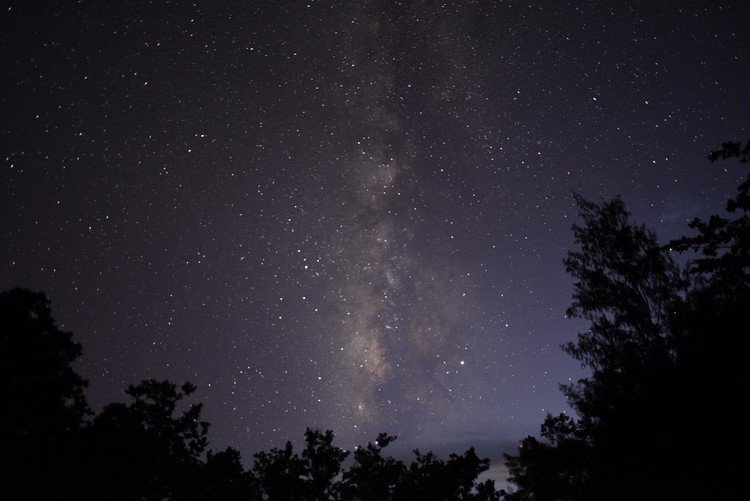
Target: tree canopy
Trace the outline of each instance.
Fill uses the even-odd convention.
[[[739,185],[738,195],[727,203],[728,216],[712,215],[708,221],[694,220],[688,227],[698,232],[660,246],[655,234],[642,225],[633,224],[620,198],[596,203],[575,196],[583,224],[572,227],[576,246],[563,261],[576,283],[568,316],[588,321],[589,327],[562,348],[590,371],[590,375],[562,389],[577,416],[548,416],[542,425],[541,438],[525,437],[516,455],[505,455],[515,489],[504,497],[512,500],[575,499],[730,499],[741,497],[740,468],[730,437],[712,435],[720,430],[739,430],[741,417],[736,410],[736,399],[746,387],[745,362],[750,324],[745,310],[750,303],[749,178]],[[709,156],[711,160],[738,157],[747,162],[750,142],[743,150],[738,143],[729,143]],[[673,252],[692,252],[685,266],[678,266],[672,258]]]
[[[127,401],[108,404],[92,418],[83,390],[87,384],[70,365],[82,354],[82,346],[72,341],[72,334],[57,329],[45,294],[17,288],[0,295],[0,311],[2,370],[8,385],[8,405],[2,414],[2,450],[3,493],[8,499],[239,500],[316,500],[499,499],[492,480],[479,484],[476,477],[488,468],[489,460],[479,458],[471,448],[462,455],[452,454],[446,462],[432,454],[415,451],[415,459],[410,465],[381,453],[396,437],[381,433],[375,442],[354,450],[352,465],[343,465],[351,453],[334,445],[334,432],[308,429],[305,433],[305,445],[299,455],[291,444],[254,454],[251,468],[245,469],[238,449],[230,448],[219,452],[209,449],[208,423],[201,419],[202,403],[185,403],[198,390],[193,384],[149,379],[125,389]]]

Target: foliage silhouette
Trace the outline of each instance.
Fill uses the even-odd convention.
[[[702,256],[692,260],[689,268],[692,275],[702,282],[700,288],[710,287],[722,295],[741,293],[750,287],[750,222],[750,175],[739,185],[737,197],[727,200],[726,212],[738,216],[731,219],[714,214],[706,221],[695,219],[689,224],[690,228],[698,231],[698,235],[688,236],[674,240],[669,244],[679,252],[692,251],[699,252]],[[750,161],[750,139],[745,148],[741,150],[740,143],[725,143],[722,150],[712,152],[708,157],[712,160],[739,157],[744,164]]]
[[[194,392],[196,387],[186,382],[179,391],[175,384],[168,381],[147,380],[137,385],[128,387],[126,394],[132,398],[132,403],[110,403],[82,433],[80,462],[83,471],[90,472],[86,492],[80,492],[79,497],[85,497],[88,493],[99,498],[103,492],[126,499],[139,498],[155,499],[174,498],[184,487],[187,479],[191,479],[200,462],[200,456],[207,446],[207,423],[200,420],[201,404],[192,404],[183,412],[177,415],[177,407],[180,400]]]
[[[489,468],[489,459],[479,459],[472,447],[462,455],[451,454],[447,462],[438,459],[430,452],[423,454],[417,450],[413,451],[416,457],[404,474],[401,483],[397,486],[394,498],[401,500],[425,499],[436,500],[471,499],[491,500],[497,498],[494,487],[494,483],[490,482],[480,486],[476,484],[476,477]]]
[[[274,448],[268,452],[262,451],[254,455],[255,459],[252,471],[258,480],[261,491],[267,499],[282,499],[297,500],[304,499],[305,492],[303,475],[305,470],[304,463],[294,451],[291,442],[287,442],[283,449]]]
[[[403,462],[383,455],[382,450],[396,438],[383,433],[376,441],[354,451],[354,462],[347,470],[342,467],[350,453],[333,445],[333,431],[305,430],[305,446],[298,455],[289,441],[283,448],[255,454],[252,469],[245,470],[238,450],[231,448],[218,452],[208,450],[208,424],[201,419],[202,404],[187,404],[183,401],[197,390],[190,382],[179,387],[171,381],[145,380],[124,390],[130,401],[106,405],[92,420],[83,392],[86,383],[69,365],[81,355],[82,347],[72,341],[72,335],[56,328],[46,295],[17,288],[0,295],[0,324],[2,331],[3,374],[8,382],[8,409],[2,414],[3,495],[10,499],[202,500],[207,499],[246,500],[342,500],[463,499],[494,500],[499,498],[491,480],[478,485],[476,477],[488,467],[488,459],[479,459],[472,448],[443,462],[430,453],[415,451],[416,459],[408,468]]]
[[[620,198],[596,204],[575,196],[584,224],[572,227],[578,250],[570,252],[563,263],[575,280],[573,299],[567,315],[589,321],[589,328],[563,349],[591,371],[590,376],[562,388],[578,419],[566,415],[548,416],[542,426],[542,440],[528,436],[520,443],[518,455],[506,455],[511,480],[518,488],[504,495],[508,500],[545,499],[739,499],[744,492],[739,463],[731,453],[732,441],[706,438],[718,429],[740,430],[742,422],[732,402],[746,389],[747,377],[743,371],[750,329],[746,309],[750,302],[748,218],[750,180],[741,183],[738,196],[728,202],[727,211],[741,214],[731,219],[713,215],[707,223],[696,219],[690,226],[699,234],[670,242],[666,247],[658,245],[655,235],[643,226],[632,224]],[[711,153],[710,159],[747,157],[748,149],[741,150],[738,143],[727,143],[722,151]],[[691,250],[699,254],[681,270],[671,258],[671,252]],[[705,433],[707,437],[696,436],[696,431]]]
[[[354,464],[343,474],[341,490],[345,499],[358,499],[364,501],[382,499],[392,499],[397,485],[401,482],[406,470],[405,465],[401,462],[382,455],[382,450],[395,440],[396,436],[390,436],[385,433],[380,433],[374,443],[370,442],[366,447],[358,447],[354,452]]]
[[[59,480],[69,474],[64,465],[70,462],[69,452],[75,435],[90,412],[83,391],[88,383],[72,369],[71,364],[82,355],[81,345],[72,341],[72,334],[59,329],[52,318],[48,300],[44,293],[17,288],[0,294],[0,378],[4,381],[3,412],[0,412],[2,440],[0,469],[8,480],[4,485],[9,498],[32,498],[45,496],[45,486],[36,481],[40,477]]]
[[[189,482],[185,483],[178,498],[186,500],[200,500],[217,499],[231,501],[252,501],[260,498],[258,494],[259,490],[255,478],[248,472],[244,471],[239,451],[230,447],[225,450],[216,453],[208,451],[205,464],[195,468]]]
[[[305,433],[305,446],[301,457],[294,452],[291,442],[287,442],[283,449],[273,449],[269,452],[256,453],[252,473],[257,480],[261,495],[268,499],[328,500],[337,498],[338,490],[335,480],[341,471],[343,462],[350,453],[332,445],[334,436],[332,431],[323,431],[307,429]]]
[[[349,456],[348,452],[332,445],[334,434],[330,429],[323,433],[318,430],[307,429],[305,433],[305,448],[301,454],[304,462],[306,479],[305,488],[306,499],[313,500],[327,500],[335,497],[337,493],[334,481],[341,472],[343,461]]]
[[[451,454],[448,462],[437,459],[431,452],[425,454],[415,451],[415,459],[408,468],[402,461],[384,455],[383,451],[396,437],[381,433],[375,442],[356,449],[353,455],[354,462],[347,470],[341,467],[349,453],[332,445],[333,435],[331,431],[322,432],[308,429],[305,435],[306,445],[301,457],[295,453],[290,441],[282,448],[256,454],[252,473],[258,481],[260,499],[317,500],[401,500],[427,499],[434,500],[497,500],[499,495],[490,479],[478,485],[477,476],[489,467],[489,459],[479,459],[472,447],[462,455]]]

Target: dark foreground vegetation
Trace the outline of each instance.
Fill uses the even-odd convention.
[[[690,235],[661,246],[649,229],[630,223],[622,202],[618,199],[598,205],[578,198],[583,224],[573,228],[577,249],[564,260],[567,271],[576,279],[573,300],[567,315],[589,321],[589,329],[579,334],[577,341],[566,345],[563,349],[591,371],[591,376],[562,388],[577,416],[548,416],[541,428],[542,440],[529,436],[521,442],[518,454],[505,456],[516,491],[505,498],[512,500],[550,500],[747,499],[745,412],[738,409],[747,394],[750,324],[750,176],[739,187],[737,195],[726,204],[726,216],[712,215],[707,221],[693,220]],[[750,160],[750,140],[744,148],[740,143],[728,143],[708,157],[713,161],[727,159]],[[674,253],[686,253],[687,263],[679,267],[672,259]]]
[[[147,380],[125,389],[130,402],[108,404],[98,415],[91,414],[84,395],[86,383],[70,366],[82,354],[82,347],[73,341],[71,333],[60,331],[53,320],[46,295],[19,288],[0,294],[0,372],[6,384],[4,399],[5,410],[0,412],[2,439],[0,451],[3,499],[33,499],[262,500],[303,500],[466,499],[489,500],[498,498],[492,480],[478,485],[477,476],[488,468],[489,460],[479,458],[471,448],[461,455],[451,455],[447,461],[416,451],[414,460],[408,465],[383,454],[383,449],[396,438],[382,433],[374,442],[354,450],[352,464],[345,469],[341,466],[350,453],[334,446],[332,431],[306,430],[304,450],[297,454],[289,442],[284,448],[255,453],[252,467],[245,471],[238,451],[232,448],[217,452],[208,449],[208,423],[201,420],[201,404],[184,405],[182,401],[197,389],[188,382],[179,387],[170,381]]]
[[[304,450],[295,453],[290,442],[283,448],[255,454],[250,469],[245,470],[238,450],[211,451],[207,436],[209,424],[201,420],[201,405],[181,402],[196,390],[193,385],[151,380],[127,388],[128,403],[111,403],[94,416],[83,395],[87,383],[70,366],[83,352],[70,333],[57,329],[45,294],[19,288],[0,294],[0,376],[6,385],[0,414],[2,491],[3,499],[441,500],[462,499],[490,500],[655,499],[744,499],[745,415],[740,409],[747,386],[750,291],[750,177],[726,206],[727,215],[691,222],[692,234],[663,246],[647,228],[632,224],[620,199],[596,204],[577,197],[583,223],[573,228],[577,249],[564,260],[568,272],[576,279],[573,301],[567,315],[589,321],[591,326],[563,349],[590,370],[590,376],[563,388],[577,416],[547,416],[539,438],[527,437],[521,443],[517,455],[507,455],[513,492],[497,492],[492,481],[479,483],[476,477],[490,466],[471,449],[443,460],[418,451],[409,465],[382,454],[394,437],[382,434],[373,442],[350,453],[334,446],[332,431],[306,430]],[[730,143],[711,155],[711,160],[735,158],[748,162],[750,144]],[[688,253],[688,261],[679,267],[672,258],[675,252]]]

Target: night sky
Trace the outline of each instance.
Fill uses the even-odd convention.
[[[571,225],[576,219],[572,190],[594,199],[620,194],[636,219],[653,227],[663,240],[685,233],[687,220],[720,210],[745,172],[735,164],[709,164],[707,151],[750,136],[750,4],[746,1],[499,1],[198,1],[39,1],[3,1],[0,16],[0,239],[0,288],[20,286],[47,292],[58,323],[85,346],[77,370],[91,381],[87,398],[95,409],[123,397],[123,387],[149,377],[196,383],[214,448],[236,445],[245,455],[302,438],[306,426],[334,430],[342,448],[364,443],[383,431],[400,436],[392,451],[415,448],[460,452],[473,443],[481,454],[497,458],[527,433],[536,433],[545,413],[567,409],[557,385],[585,374],[559,347],[582,327],[564,317],[572,287],[561,261],[572,244]]]

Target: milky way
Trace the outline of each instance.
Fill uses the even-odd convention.
[[[332,269],[303,301],[320,300],[322,321],[313,328],[303,327],[294,335],[308,351],[327,360],[329,382],[321,393],[321,419],[347,435],[351,434],[361,441],[370,438],[377,427],[418,435],[425,429],[431,430],[455,413],[452,378],[463,372],[473,336],[461,327],[470,303],[465,300],[468,281],[459,263],[420,245],[428,217],[423,208],[440,193],[428,185],[414,138],[415,131],[399,106],[412,86],[405,78],[404,50],[398,38],[419,25],[420,16],[435,17],[425,8],[410,9],[404,19],[397,19],[381,2],[374,2],[339,18],[346,21],[329,29],[337,33],[342,72],[350,78],[339,87],[344,106],[340,120],[345,124],[345,137],[332,161],[315,169],[326,173],[336,190],[323,186],[319,196],[328,198],[329,208],[313,215],[328,222],[321,232],[329,235],[325,246]],[[321,258],[302,258],[302,268],[315,274]],[[322,342],[330,352],[319,353],[318,342]],[[430,92],[441,94],[442,81]],[[306,188],[316,191],[314,183]]]
[[[76,2],[8,2],[0,16],[0,54],[4,66],[0,104],[1,209],[0,285],[46,290],[58,321],[85,346],[79,371],[92,381],[87,395],[95,408],[122,397],[124,385],[149,377],[194,381],[216,446],[235,445],[249,458],[257,450],[301,439],[306,426],[333,429],[345,448],[366,442],[383,431],[399,435],[395,448],[435,448],[443,453],[478,444],[480,453],[497,459],[526,433],[535,433],[546,412],[566,409],[557,387],[582,373],[558,348],[581,327],[564,318],[571,285],[560,261],[571,244],[572,190],[593,198],[621,195],[637,220],[648,223],[665,239],[682,233],[688,220],[719,209],[744,172],[708,165],[705,152],[727,140],[747,138],[748,8],[746,2],[571,2],[372,2]]]

